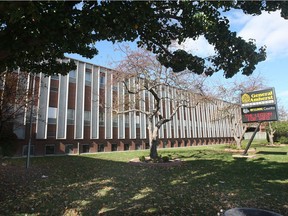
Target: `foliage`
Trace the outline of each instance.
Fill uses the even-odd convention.
[[[39,157],[31,158],[31,169],[24,170],[25,159],[11,159],[2,160],[0,167],[1,214],[6,215],[99,215],[216,215],[221,209],[226,210],[234,207],[245,206],[251,206],[255,208],[268,209],[283,215],[288,215],[287,202],[287,190],[288,178],[287,167],[288,163],[287,155],[274,153],[287,153],[288,146],[276,147],[265,147],[261,145],[257,146],[258,153],[255,158],[242,161],[234,160],[229,152],[224,152],[225,145],[212,145],[214,146],[193,147],[177,149],[164,149],[159,151],[162,155],[170,154],[185,161],[184,165],[175,167],[147,167],[133,166],[127,163],[130,159],[135,158],[148,153],[148,151],[118,152],[90,155],[54,157]]]
[[[245,41],[229,30],[229,20],[218,11],[228,11],[232,9],[240,9],[249,14],[258,15],[264,10],[269,11],[281,10],[281,16],[287,19],[287,2],[272,2],[266,1],[264,5],[261,1],[199,1],[195,2],[185,1],[120,1],[116,2],[110,1],[29,1],[25,2],[0,2],[0,71],[11,71],[19,67],[24,71],[49,74],[59,73],[64,74],[75,67],[73,62],[57,61],[63,59],[65,53],[77,53],[90,59],[99,52],[94,45],[99,41],[106,40],[114,42],[131,41],[137,40],[138,45],[154,52],[162,64],[177,72],[187,69],[199,74],[205,73],[210,75],[218,71],[223,70],[226,77],[230,77],[239,72],[248,75],[252,73],[256,65],[265,59],[265,47],[257,48],[253,40]],[[202,34],[215,49],[215,55],[204,58],[182,50],[170,50],[173,40],[182,43],[187,38],[197,39]]]
[[[139,157],[139,161],[144,162],[145,162],[146,158],[145,160],[145,155],[144,157],[143,155]]]
[[[170,162],[168,161],[170,160],[169,156],[163,156],[161,157],[164,163]]]
[[[275,142],[280,142],[287,143],[288,135],[288,121],[277,121],[270,124],[275,131],[274,136],[273,138]],[[269,133],[269,127],[266,127],[266,129]]]
[[[279,142],[283,144],[288,144],[288,136],[282,136],[279,138]]]

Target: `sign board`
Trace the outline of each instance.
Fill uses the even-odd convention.
[[[245,93],[241,95],[241,106],[242,122],[245,123],[255,122],[266,121],[278,121],[277,106],[276,95],[273,87],[268,89],[250,92]]]

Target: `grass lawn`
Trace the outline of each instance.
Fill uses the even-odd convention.
[[[236,207],[250,207],[270,210],[288,216],[288,145],[268,147],[258,143],[251,148],[256,147],[255,157],[246,160],[232,159],[232,153],[224,150],[226,146],[220,145],[159,150],[159,154],[181,158],[184,162],[181,166],[169,167],[150,167],[134,166],[126,162],[131,159],[143,155],[147,156],[149,151],[118,152],[76,156],[42,157],[32,158],[30,170],[25,170],[25,159],[2,159],[0,166],[0,215],[126,215],[216,215],[221,209],[225,210]]]

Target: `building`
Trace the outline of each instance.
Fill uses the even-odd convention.
[[[33,77],[27,77],[27,88],[31,88],[35,79],[34,94],[35,92],[34,114],[32,120],[32,132],[31,155],[71,154],[101,152],[135,150],[149,148],[146,125],[147,123],[144,115],[134,112],[128,114],[114,115],[111,109],[102,108],[101,104],[105,103],[107,107],[111,107],[113,102],[113,94],[124,95],[125,91],[122,84],[112,84],[113,74],[113,70],[76,60],[77,69],[64,76],[47,76],[40,74]],[[233,140],[231,133],[231,126],[227,119],[223,119],[216,121],[212,121],[211,115],[216,110],[218,105],[225,103],[219,100],[216,104],[199,105],[194,109],[182,108],[173,120],[160,129],[159,134],[160,143],[158,148],[166,148],[223,143],[227,143]],[[20,126],[15,127],[14,131],[18,138],[17,155],[26,155],[30,131],[29,111],[28,108],[18,120]],[[163,104],[162,108],[167,112],[171,112],[169,104]],[[144,95],[147,104],[149,104],[150,97]],[[178,131],[173,129],[178,127]]]

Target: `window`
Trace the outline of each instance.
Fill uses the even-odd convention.
[[[91,86],[92,74],[91,69],[86,69],[85,74],[85,84],[89,86]]]
[[[76,83],[76,72],[77,71],[73,70],[69,72],[69,82],[74,83]]]
[[[112,145],[111,148],[112,146],[112,151],[117,151],[117,144],[112,144]]]
[[[136,150],[141,150],[141,144],[137,143],[136,146]]]
[[[100,76],[100,87],[102,87],[103,89],[105,82],[105,77],[104,76]]]
[[[46,145],[45,148],[45,153],[46,155],[50,155],[55,154],[55,145]]]
[[[75,110],[71,109],[68,109],[67,112],[67,124],[69,125],[73,125],[74,123],[75,114]]]
[[[118,127],[118,114],[113,113],[113,127]]]
[[[65,147],[65,153],[68,154],[73,154],[74,153],[73,148],[73,144],[66,144]]]
[[[89,126],[90,124],[91,115],[91,111],[84,111],[84,124],[85,126]]]
[[[99,112],[99,124],[100,126],[104,126],[104,113],[103,112]]]
[[[129,127],[129,113],[125,113],[125,126],[126,128]]]
[[[99,144],[98,147],[98,152],[104,152],[104,144]]]
[[[82,147],[82,153],[89,153],[90,149],[90,145],[88,144],[83,144]]]
[[[48,124],[56,124],[57,110],[57,108],[53,107],[49,107],[48,110]]]
[[[28,145],[24,145],[23,148],[22,156],[23,154],[23,156],[27,156],[28,152]],[[34,155],[34,145],[31,145],[30,148],[30,155]]]
[[[77,71],[73,70],[69,72],[69,78],[73,78],[76,79],[76,72]]]
[[[51,79],[58,80],[59,79],[59,75],[57,74],[53,74],[51,77]]]
[[[129,147],[130,145],[126,143],[124,145],[124,151],[128,151],[129,149]]]

